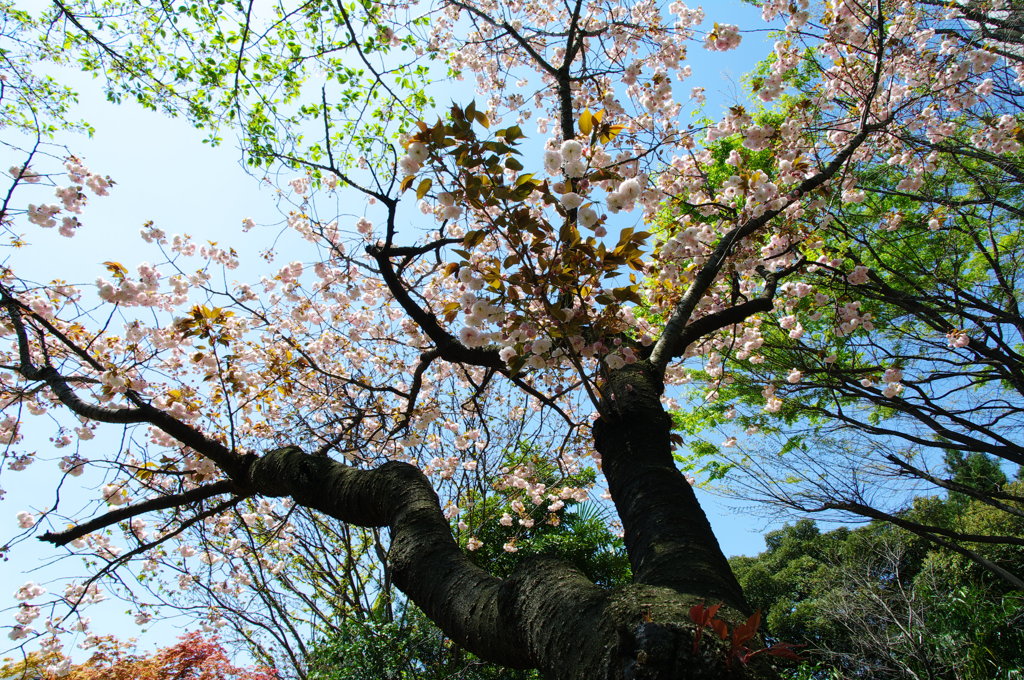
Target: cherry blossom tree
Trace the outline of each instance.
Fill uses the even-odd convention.
[[[326,37],[309,49],[296,37],[269,38],[245,3],[226,8],[245,19],[228,28],[196,7],[152,28],[164,14],[128,13],[145,37],[118,47],[119,22],[88,22],[110,8],[58,6],[58,20],[86,53],[112,60],[110,88],[214,127],[222,107],[235,112],[251,162],[289,167],[287,233],[296,239],[283,266],[275,263],[258,282],[234,285],[218,274],[240,266],[236,251],[148,225],[141,232],[160,260],[130,269],[112,260],[94,288],[22,280],[8,267],[0,288],[5,349],[3,437],[9,469],[28,466],[34,457],[18,449],[32,413],[54,419],[53,447],[75,449],[58,461],[63,481],[80,475],[98,485],[99,499],[79,513],[62,503],[18,516],[25,533],[90,557],[96,576],[70,584],[43,617],[42,585],[23,585],[12,639],[44,631],[47,645],[81,618],[62,618],[55,606],[99,600],[105,587],[134,600],[146,620],[146,600],[125,574],[210,595],[203,613],[209,626],[222,624],[224,599],[243,617],[263,585],[338,542],[306,542],[311,528],[345,523],[387,532],[379,547],[392,582],[455,642],[486,660],[559,678],[769,677],[790,648],[757,642],[758,614],[750,610],[674,452],[682,443],[669,412],[696,376],[706,378],[705,400],[716,403],[730,382],[721,357],[739,345],[735,359],[758,365],[765,315],[819,291],[787,284],[817,266],[843,272],[854,285],[870,276],[851,254],[836,247],[847,238],[830,217],[834,206],[865,202],[856,169],[899,153],[914,178],[936,171],[905,140],[943,127],[989,95],[986,79],[1004,58],[984,45],[945,39],[935,28],[962,10],[891,1],[763,2],[763,19],[780,31],[768,66],[753,88],[762,102],[778,102],[775,116],[756,117],[739,105],[701,131],[682,122],[689,43],[715,53],[737,47],[743,36],[735,24],[704,24],[704,11],[681,4],[449,2],[419,9],[430,21],[397,19],[416,8],[309,4],[276,15]],[[599,466],[623,532],[634,582],[608,590],[570,565],[546,557],[525,561],[504,579],[489,575],[466,556],[480,545],[481,521],[533,521],[526,508],[543,506],[554,524],[567,500],[584,500],[593,489],[539,480],[536,467],[508,458],[523,449],[542,452],[567,481],[590,463]],[[110,192],[111,181],[73,156],[59,170],[36,151],[12,172],[2,219],[78,233],[87,201]],[[289,66],[344,49],[361,61],[357,74],[382,102],[356,135],[360,99],[332,103],[333,85],[310,101]],[[454,77],[473,76],[484,101],[454,106],[432,123],[400,91],[440,65]],[[1014,120],[978,116],[961,121],[994,158],[1018,153]],[[518,490],[517,518],[473,513],[495,487]],[[836,333],[871,333],[867,308],[847,304],[834,318]],[[374,50],[385,45],[434,59],[435,68],[396,67]],[[278,628],[298,638],[292,607],[262,600]],[[334,586],[327,577],[320,584],[291,583],[290,596],[309,603]],[[100,428],[122,428],[122,444],[114,450],[87,448]],[[60,202],[16,203],[23,194],[51,186]],[[723,160],[708,145],[732,136],[741,141]],[[545,142],[531,150],[522,126],[532,119]],[[765,387],[763,409],[780,411],[783,394]],[[252,59],[249,46],[261,40],[271,55]],[[174,49],[159,53],[161,31],[175,37]],[[826,286],[821,307],[839,304]],[[807,78],[815,85],[790,102]]]
[[[965,103],[939,126],[912,127],[899,132],[900,151],[856,166],[853,170],[863,201],[833,204],[824,210],[832,235],[830,255],[845,258],[843,267],[824,260],[785,283],[789,298],[761,323],[761,364],[737,361],[743,346],[722,354],[722,363],[733,378],[718,404],[695,415],[692,423],[717,424],[730,412],[739,426],[773,430],[781,441],[765,440],[729,459],[752,472],[738,483],[744,492],[802,512],[855,515],[891,522],[969,557],[1014,589],[1024,587],[1022,576],[983,556],[992,549],[1024,545],[1011,529],[1020,516],[1019,497],[994,485],[972,486],[942,470],[949,461],[982,454],[1013,470],[1024,464],[1020,340],[1024,324],[1019,307],[1021,280],[1020,202],[1022,169],[1020,164],[1021,38],[1007,30],[1013,12],[966,9],[943,17],[932,27],[943,40],[939,54],[960,44],[982,52],[972,59],[998,59],[976,88],[977,101]],[[962,493],[987,504],[1006,519],[1003,527],[982,535],[902,515],[911,491]],[[980,118],[1011,133],[995,145],[973,123]],[[779,398],[774,415],[762,410],[765,390]],[[740,143],[723,139],[714,153],[723,159]],[[809,94],[817,82],[806,78],[793,86]],[[980,68],[970,60],[960,68]]]

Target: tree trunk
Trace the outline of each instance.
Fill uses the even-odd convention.
[[[625,531],[625,540],[635,580],[640,583],[663,586],[715,602],[722,602],[740,612],[749,614],[749,607],[690,484],[676,467],[670,442],[671,420],[659,401],[664,385],[656,372],[646,361],[611,372],[604,390],[606,396],[602,415],[594,425],[596,447],[602,458],[602,468]]]
[[[364,472],[290,446],[251,461],[247,482],[256,494],[292,497],[296,502],[347,522],[365,526],[388,526],[391,533],[389,556],[395,584],[457,643],[485,660],[515,668],[538,668],[551,680],[681,680],[685,678],[728,678],[771,677],[774,672],[763,656],[745,667],[729,654],[729,646],[707,627],[695,646],[696,627],[690,616],[691,606],[722,604],[719,617],[733,627],[746,620],[749,608],[689,484],[674,466],[669,438],[671,420],[660,404],[661,380],[649,365],[643,362],[611,373],[606,387],[602,415],[594,425],[595,442],[623,527],[636,583],[611,591],[598,587],[571,566],[549,558],[527,559],[510,578],[500,581],[472,564],[456,543],[430,482],[413,466],[395,462]]]

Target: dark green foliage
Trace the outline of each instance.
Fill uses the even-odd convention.
[[[548,523],[548,514],[543,506],[539,506],[530,513],[535,520],[534,528],[527,530],[514,527],[505,527],[495,522],[486,523],[476,535],[485,545],[469,555],[474,562],[500,578],[507,577],[521,561],[532,556],[554,556],[572,564],[582,571],[595,583],[606,586],[620,585],[629,581],[630,575],[629,562],[621,540],[609,531],[603,510],[593,504],[577,504],[562,513],[557,527]],[[514,533],[517,537],[514,545],[519,550],[514,553],[504,552],[503,545]]]
[[[894,678],[924,677],[963,680],[1011,679],[1024,667],[1024,593],[1012,591],[972,561],[893,526],[877,522],[855,529],[841,528],[823,534],[811,520],[802,520],[765,536],[767,550],[756,557],[737,557],[730,561],[752,605],[765,611],[765,628],[771,639],[807,644],[806,662],[792,679],[847,677]],[[957,493],[947,498],[921,497],[902,515],[910,520],[972,532],[1024,536],[1024,522],[1011,522],[1005,513]],[[950,477],[968,485],[989,484],[1019,495],[1020,484],[1005,485],[1005,475],[990,458],[977,454],[965,457],[952,456],[948,462]],[[970,546],[1008,569],[1019,569],[1024,561],[1018,546]],[[1000,526],[980,526],[988,521]]]
[[[1007,483],[1008,479],[996,460],[983,454],[976,453],[965,455],[959,451],[950,450],[945,454],[945,463],[950,473],[951,481],[985,493],[996,491]],[[952,493],[950,497],[950,502],[963,506],[969,502],[969,496],[961,493]]]
[[[535,556],[556,557],[572,564],[596,584],[609,587],[628,583],[631,577],[629,561],[623,541],[608,528],[608,508],[591,503],[579,503],[566,498],[563,510],[552,512],[548,510],[551,500],[547,498],[538,505],[525,491],[515,488],[503,488],[486,497],[470,492],[461,503],[468,509],[462,517],[474,528],[473,535],[484,544],[479,549],[468,553],[473,562],[499,578],[505,578],[525,559]],[[518,468],[526,475],[553,490],[566,485],[579,488],[592,487],[596,477],[594,470],[588,468],[568,477],[562,476],[552,462],[524,448],[506,460],[510,468]],[[512,518],[511,526],[501,525],[500,518],[506,514]],[[505,551],[505,545],[512,543],[515,552]]]
[[[388,621],[382,616],[374,615],[364,618],[350,618],[340,621],[333,636],[314,644],[306,660],[309,680],[444,680],[457,678],[461,680],[532,680],[540,678],[536,671],[509,670],[480,660],[455,645],[414,605],[408,603],[394,621]]]

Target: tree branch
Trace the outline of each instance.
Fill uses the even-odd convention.
[[[47,532],[37,537],[41,540],[57,546],[62,546],[95,531],[145,513],[193,503],[226,493],[237,491],[237,485],[231,480],[223,480],[181,493],[153,498],[109,512],[66,530],[57,532]]]
[[[655,344],[650,357],[652,364],[663,372],[672,357],[685,351],[685,347],[678,349],[679,340],[700,300],[707,292],[717,277],[736,244],[765,226],[800,197],[818,188],[834,177],[872,132],[883,127],[883,122],[863,126],[824,169],[801,183],[793,193],[793,197],[783,207],[767,211],[761,215],[735,227],[723,236],[708,259],[708,263],[702,267],[681,299],[676,304],[666,323],[661,335]]]
[[[488,348],[470,348],[465,346],[441,326],[434,315],[420,307],[411,297],[389,259],[386,247],[371,245],[366,248],[367,253],[373,257],[377,263],[383,279],[394,297],[410,317],[434,343],[441,358],[454,363],[465,363],[494,369],[503,372],[506,367],[497,350]]]
[[[22,318],[23,306],[5,287],[0,287],[0,301],[6,308],[17,337],[20,364],[16,370],[28,380],[42,381],[51,389],[56,397],[75,414],[96,421],[115,424],[135,424],[148,423],[159,428],[182,443],[208,458],[232,477],[236,477],[243,471],[243,458],[219,442],[208,437],[196,428],[145,402],[135,393],[131,393],[132,401],[139,405],[135,408],[114,409],[87,403],[78,396],[67,380],[52,366],[37,367],[32,359],[29,338]],[[64,338],[64,342],[92,366],[103,366],[81,348]]]
[[[996,498],[1018,502],[1024,502],[1024,498],[995,490],[981,492],[978,489],[934,476],[925,471],[910,464],[893,454],[888,454],[884,457],[902,469],[941,488],[972,497],[986,504],[1013,515],[1024,518],[1024,512],[1004,503],[998,502]]]
[[[994,540],[999,537],[969,535],[961,534],[937,527],[918,524],[858,503],[842,502],[840,503],[827,503],[822,506],[823,510],[833,509],[844,510],[891,523],[948,549],[963,555],[1000,577],[1015,589],[1024,589],[1024,581],[980,554],[954,541],[967,541],[991,543],[1007,543],[1024,545],[1024,540],[1007,537],[1002,541]],[[943,537],[953,538],[953,542]]]

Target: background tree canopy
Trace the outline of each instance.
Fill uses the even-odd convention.
[[[999,578],[961,554],[939,547],[913,533],[877,520],[854,530],[842,528],[823,533],[808,519],[766,535],[767,551],[756,557],[736,557],[730,561],[751,603],[766,611],[766,625],[772,635],[806,644],[808,664],[819,663],[819,675],[828,677],[827,668],[843,677],[909,678],[926,676],[956,678],[1012,678],[1024,664],[1019,623],[1024,613],[1020,591],[1009,590]],[[965,532],[985,533],[994,528],[1020,537],[1024,524],[1007,525],[1001,514],[986,503],[969,497],[952,495],[946,498],[920,496],[899,516],[911,522],[924,522]],[[1009,483],[1003,473],[981,453],[962,459],[952,458],[948,473],[955,479],[972,478],[973,482],[1020,493],[1020,482]],[[1020,571],[1022,552],[988,544],[971,547],[1013,570]]]

